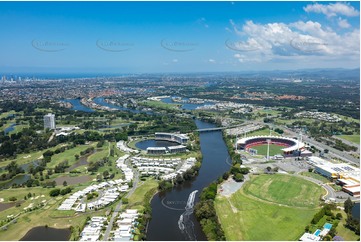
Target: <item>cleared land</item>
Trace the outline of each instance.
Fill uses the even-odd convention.
[[[283,154],[282,148],[286,148],[284,147],[273,144],[270,144],[270,156],[273,156],[279,154]],[[261,145],[253,147],[251,148],[257,150],[257,154],[266,156],[267,154],[267,149],[268,145],[267,144]]]
[[[319,186],[299,178],[286,175],[260,175],[251,179],[251,181],[247,182],[242,189],[233,194],[229,199],[218,195],[215,202],[216,210],[226,235],[227,240],[298,240],[303,233],[306,225],[312,220],[313,216],[318,210],[318,199],[324,192]],[[299,205],[296,207],[290,207],[294,204]]]
[[[337,137],[341,138],[354,143],[356,144],[360,144],[360,135],[338,135]]]

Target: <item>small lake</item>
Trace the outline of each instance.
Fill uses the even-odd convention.
[[[4,129],[4,134],[6,135],[11,132],[15,130],[16,124],[17,123],[14,123],[12,124],[8,127]]]
[[[80,101],[80,99],[65,99],[61,101],[66,102],[67,102],[71,104],[72,104],[72,110],[74,110],[86,112],[94,112],[94,110],[90,108],[83,105]]]
[[[58,229],[42,226],[38,226],[40,227],[35,227],[28,231],[24,237],[19,240],[21,241],[67,241],[70,239],[71,233],[70,229]]]
[[[81,183],[84,183],[89,181],[92,180],[92,177],[88,175],[84,175],[86,176],[78,176],[76,177],[66,176],[55,178],[54,181],[55,181],[57,185],[63,185],[63,182],[66,181],[68,185],[73,185]]]
[[[178,143],[166,141],[160,141],[152,139],[149,139],[147,140],[140,141],[135,144],[136,147],[140,149],[145,150],[149,147],[167,147],[180,145]]]
[[[21,174],[16,176],[10,180],[2,183],[0,181],[0,189],[9,188],[14,184],[15,184],[19,185],[24,183],[29,180],[31,176],[28,174]]]

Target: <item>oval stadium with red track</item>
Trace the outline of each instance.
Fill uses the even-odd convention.
[[[305,144],[296,139],[286,137],[276,136],[253,136],[249,137],[246,137],[238,140],[237,143],[237,149],[247,151],[252,148],[260,145],[264,145],[268,143],[268,140],[270,140],[270,144],[272,144],[284,147],[284,148],[280,149],[283,151],[283,156],[299,156],[302,151],[305,151]]]

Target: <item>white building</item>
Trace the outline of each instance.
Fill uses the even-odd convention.
[[[50,113],[44,116],[44,129],[48,128],[51,129],[56,129],[55,120],[55,114],[52,114]]]

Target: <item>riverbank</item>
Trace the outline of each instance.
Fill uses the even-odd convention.
[[[151,201],[152,213],[152,218],[149,223],[147,234],[147,240],[191,240],[192,238],[198,240],[206,240],[207,238],[203,232],[200,224],[197,220],[192,212],[192,207],[182,220],[182,228],[179,227],[180,216],[185,212],[185,208],[190,195],[196,190],[200,191],[195,195],[194,206],[199,202],[199,197],[202,190],[211,183],[217,180],[224,172],[228,171],[230,166],[227,162],[229,158],[228,152],[220,131],[199,133],[200,143],[200,148],[202,155],[202,163],[198,172],[198,175],[191,179],[186,181],[171,189],[156,194]],[[194,120],[198,128],[214,128],[216,125],[198,120]]]

